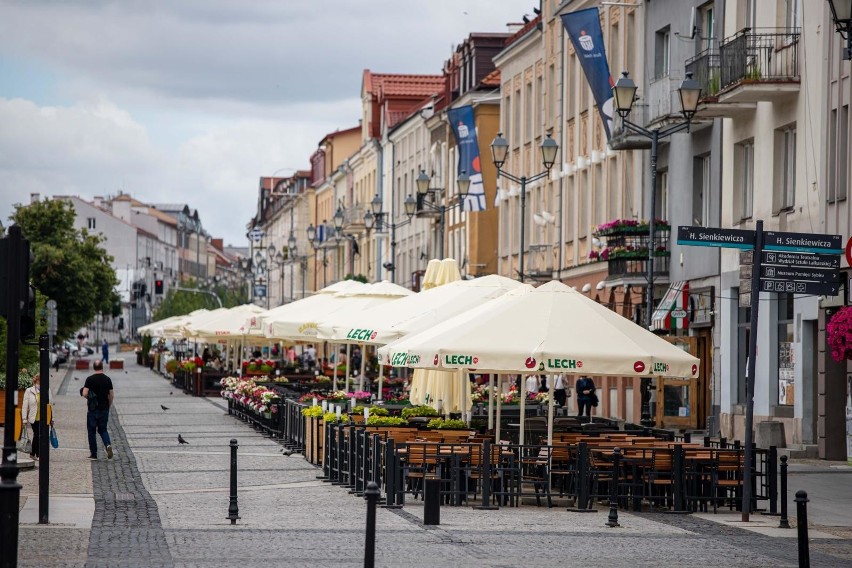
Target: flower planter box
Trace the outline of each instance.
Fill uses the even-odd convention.
[[[78,370],[89,370],[90,366],[90,360],[86,359],[77,359],[75,362],[75,369]]]
[[[124,361],[122,360],[114,360],[109,362],[109,369],[113,369],[122,370],[124,369]]]

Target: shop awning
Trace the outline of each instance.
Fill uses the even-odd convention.
[[[653,313],[652,322],[652,326],[654,330],[667,330],[688,329],[688,291],[689,285],[687,281],[677,281],[671,283],[665,295]]]

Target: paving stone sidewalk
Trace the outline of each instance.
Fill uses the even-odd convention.
[[[128,360],[128,373],[113,374],[117,401],[109,425],[117,458],[89,463],[95,506],[91,529],[21,527],[21,566],[242,566],[363,566],[365,502],[341,488],[317,481],[318,471],[297,455],[282,457],[279,445],[231,417],[221,399],[193,398],[175,390],[164,378]],[[606,510],[593,514],[571,514],[560,508],[520,507],[481,512],[468,507],[443,507],[440,527],[424,527],[420,502],[408,500],[404,510],[378,510],[376,565],[417,567],[556,566],[796,566],[796,539],[770,537],[690,516],[620,513],[621,529],[605,528]],[[852,540],[835,539],[811,542],[813,566],[852,566]],[[228,442],[232,437],[239,440],[239,507],[242,518],[235,527],[227,522],[229,453]],[[190,444],[178,445],[178,433]]]

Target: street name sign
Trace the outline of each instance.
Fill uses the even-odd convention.
[[[748,230],[708,228],[704,227],[678,226],[678,233],[677,244],[681,245],[696,246],[708,246],[743,249],[750,249],[754,248],[755,237],[754,231]]]
[[[841,235],[816,234],[767,231],[764,234],[764,250],[830,254],[839,255],[845,253]]]

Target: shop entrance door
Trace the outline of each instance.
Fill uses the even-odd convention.
[[[699,365],[699,378],[655,378],[656,388],[653,393],[656,399],[655,404],[655,420],[658,427],[680,429],[697,429],[704,421],[704,410],[700,402],[702,395],[698,389],[702,383],[703,365]],[[699,357],[698,337],[662,337],[666,340],[694,356]]]

